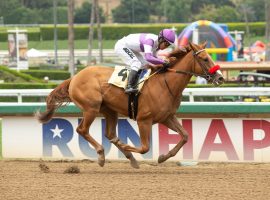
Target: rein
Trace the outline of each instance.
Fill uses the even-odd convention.
[[[211,79],[211,75],[215,73],[216,71],[220,69],[220,66],[218,65],[216,65],[212,67],[209,69],[202,63],[198,60],[197,55],[202,52],[206,50],[204,49],[202,49],[195,52],[193,52],[194,60],[194,67],[195,65],[195,60],[197,60],[197,61],[201,67],[204,72],[204,74],[201,74],[190,71],[186,71],[173,69],[168,67],[167,70],[167,71],[176,73],[180,74],[184,74],[199,77],[197,76],[207,79],[205,80],[209,80]],[[138,85],[143,82],[147,80],[158,73],[164,69],[162,68],[160,68],[148,77],[146,79],[142,80],[135,85]],[[170,94],[173,96],[174,96],[172,92],[166,79],[166,73],[164,73],[164,80],[166,85],[168,89]]]
[[[215,72],[220,69],[220,66],[218,65],[216,65],[212,67],[209,69],[202,63],[199,61],[197,55],[206,50],[204,49],[202,49],[195,52],[193,49],[194,65],[195,68],[195,61],[196,59],[202,69],[204,73],[205,74],[200,74],[190,71],[186,71],[173,69],[171,68],[167,68],[167,72],[168,71],[180,74],[184,74],[199,77],[197,76],[207,79],[205,80],[210,80]],[[164,73],[164,80],[166,85],[168,89],[170,94],[171,94],[173,98],[174,96],[172,92],[166,79],[166,73]]]
[[[198,76],[202,77],[207,79],[209,75],[204,75],[192,72],[188,71],[177,70],[169,68],[167,70],[171,72],[182,74],[190,75],[194,76],[193,75],[197,77]]]
[[[210,68],[211,69],[207,69],[207,67],[202,63],[198,60],[197,55],[206,50],[204,49],[200,49],[202,50],[199,50],[195,52],[193,52],[194,60],[194,66],[195,64],[195,60],[197,60],[197,61],[201,67],[204,73],[205,74],[200,74],[193,72],[189,71],[177,70],[169,68],[167,68],[168,71],[176,73],[189,75],[198,77],[198,76],[207,79],[205,80],[210,80],[212,74],[214,74],[218,69],[219,71],[220,67],[219,65],[216,65]]]

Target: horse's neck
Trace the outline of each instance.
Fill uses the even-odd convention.
[[[169,72],[166,74],[167,78],[166,79],[168,83],[168,87],[170,87],[172,93],[176,98],[176,96],[180,96],[185,88],[186,88],[192,76],[184,73],[181,73]],[[174,68],[177,70],[185,71],[188,72],[192,71],[192,69],[191,62],[186,62],[186,59],[180,59],[182,60],[178,62]]]

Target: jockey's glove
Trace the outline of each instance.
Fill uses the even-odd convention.
[[[163,64],[163,66],[164,67],[160,68],[159,73],[163,73],[167,71],[168,70],[166,69],[170,67],[170,63],[167,61],[166,60]]]
[[[163,64],[163,68],[167,68],[170,67],[170,62],[166,60],[165,61]]]

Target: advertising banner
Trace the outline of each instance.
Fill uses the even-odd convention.
[[[184,160],[197,161],[212,161],[235,162],[270,162],[270,119],[231,118],[219,119],[196,118],[194,119],[178,119],[189,134],[189,140],[179,152],[176,156],[169,159],[176,161]],[[97,155],[95,149],[84,139],[76,133],[76,129],[81,119],[76,117],[54,118],[47,124],[41,124],[31,117],[3,117],[2,128],[3,158],[35,158],[78,159],[96,159]],[[175,132],[160,124],[155,124],[152,129],[149,152],[143,155],[134,153],[135,157],[140,160],[157,160],[160,154],[165,154],[179,142],[180,136]],[[125,159],[124,155],[105,137],[105,118],[97,118],[93,123],[90,129],[90,133],[105,149],[105,155],[107,159]],[[119,118],[117,128],[117,135],[123,143],[127,143],[133,146],[140,147],[140,140],[137,125],[135,121],[125,118]],[[13,124],[16,119],[16,125]]]
[[[17,70],[26,69],[28,69],[28,60],[27,56],[28,44],[27,32],[25,30],[21,30],[15,29],[17,30],[12,30],[8,31],[8,40],[9,60],[9,66],[12,68],[17,68]]]

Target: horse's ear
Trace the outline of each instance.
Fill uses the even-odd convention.
[[[196,48],[195,47],[193,43],[191,42],[189,42],[189,45],[192,50],[195,51]]]
[[[190,51],[192,50],[190,46],[191,45],[187,45],[184,47],[188,53]]]
[[[200,46],[204,49],[205,49],[207,45],[207,41],[204,41]]]

